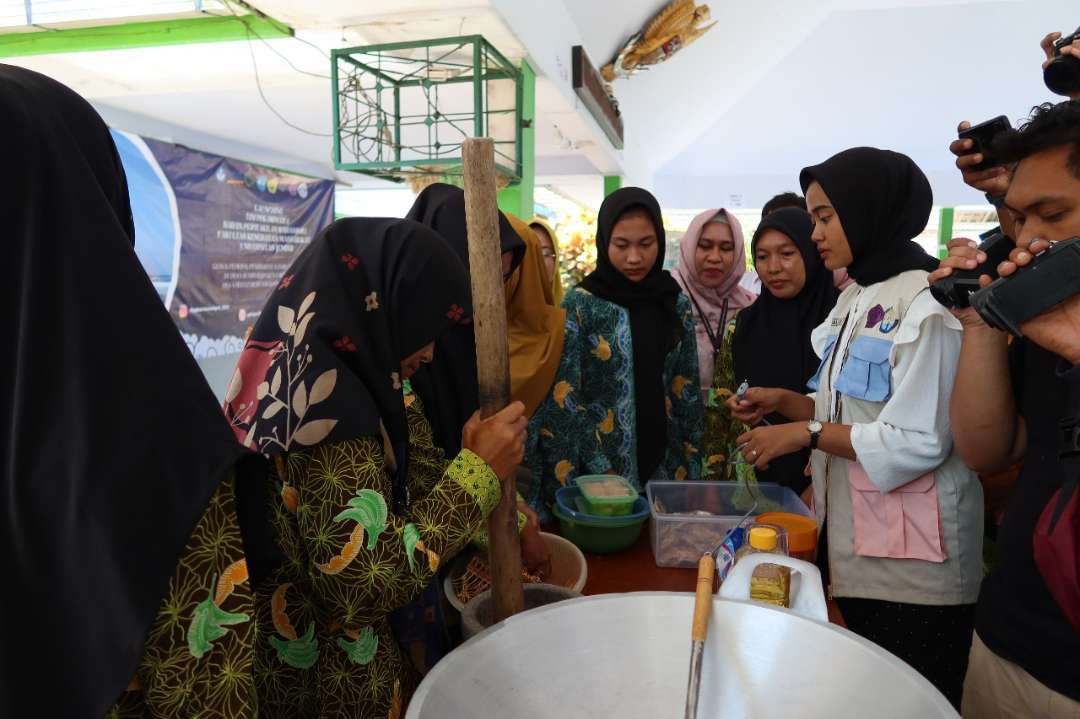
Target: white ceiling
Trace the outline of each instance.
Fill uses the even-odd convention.
[[[716,206],[736,199],[753,208],[778,191],[796,189],[798,170],[847,147],[866,143],[907,152],[926,169],[941,203],[977,202],[979,197],[961,184],[946,148],[962,118],[977,121],[1004,113],[1015,119],[1049,96],[1041,81],[1039,40],[1050,30],[1070,31],[1080,20],[1080,6],[1073,0],[895,0],[891,1],[819,0],[761,0],[711,3],[715,29],[665,64],[614,85],[637,151],[645,153],[651,180],[665,204],[677,207]],[[622,0],[626,12],[610,13],[610,3],[566,2],[579,24],[588,26],[586,44],[597,65],[611,57],[638,25],[625,16],[647,17],[663,3],[651,0]]]
[[[738,96],[706,129],[660,167],[657,173],[674,178],[710,178],[724,189],[738,185],[741,177],[759,175],[789,175],[788,185],[795,185],[798,168],[821,160],[846,147],[865,144],[899,150],[912,156],[930,176],[940,203],[954,204],[979,201],[978,195],[961,184],[947,148],[961,120],[981,121],[1003,113],[1017,121],[1035,104],[1052,98],[1041,80],[1039,39],[1049,30],[1080,21],[1080,8],[1074,2],[989,2],[960,9],[946,6],[836,12],[819,24],[752,87]],[[902,39],[907,51],[894,52],[881,31]],[[962,26],[964,38],[979,38],[970,42],[959,40],[957,28]]]
[[[331,176],[330,139],[292,129],[270,111],[256,91],[253,52],[267,100],[289,123],[317,135],[330,133],[331,103],[326,54],[332,47],[481,33],[510,58],[565,57],[565,64],[537,81],[537,163],[540,182],[590,202],[599,197],[597,175],[622,170],[631,180],[655,187],[667,207],[684,208],[724,205],[758,206],[775,192],[796,187],[798,169],[849,145],[871,144],[908,152],[929,172],[939,203],[973,203],[980,199],[961,185],[946,149],[959,119],[983,120],[1003,112],[1015,120],[1049,95],[1041,83],[1039,40],[1049,30],[1071,30],[1080,20],[1077,0],[712,0],[714,30],[661,66],[615,84],[627,131],[626,149],[614,152],[567,88],[570,45],[580,40],[599,67],[664,4],[664,0],[402,0],[254,0],[258,8],[296,28],[300,38],[18,58],[13,61],[61,79],[91,99],[111,121],[127,129],[253,160]],[[537,32],[538,23],[559,14],[566,33]]]
[[[128,130],[208,150],[327,177],[335,176],[357,186],[384,187],[384,181],[333,171],[331,159],[331,95],[328,52],[331,48],[480,33],[512,61],[525,57],[527,52],[491,7],[477,2],[414,0],[366,0],[362,2],[330,0],[300,4],[286,0],[258,0],[259,9],[297,29],[297,38],[245,41],[2,59],[39,71],[63,81],[90,99],[110,123]],[[542,76],[537,83],[536,147],[539,172],[544,175],[596,175],[600,170],[618,171],[596,154],[595,142],[583,127],[584,118],[562,98],[550,81]],[[256,82],[255,67],[265,96],[273,111],[260,96]]]

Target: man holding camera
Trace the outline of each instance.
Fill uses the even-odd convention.
[[[1075,296],[1019,326],[1025,337],[1009,345],[1006,334],[988,326],[973,309],[953,310],[965,327],[950,415],[956,446],[968,465],[981,473],[993,473],[1024,461],[998,536],[999,566],[983,583],[963,701],[964,716],[979,719],[1034,717],[1080,717],[1080,635],[1072,608],[1062,603],[1058,579],[1036,557],[1036,536],[1048,509],[1066,491],[1068,471],[1062,459],[1061,420],[1080,415],[1080,276]],[[983,191],[998,208],[1004,231],[1016,240],[1016,248],[998,269],[1000,277],[1012,276],[1052,243],[1080,236],[1080,86],[1070,102],[1039,107],[1023,130],[1006,132],[993,143],[993,154],[1004,166],[976,172],[970,169],[983,160],[964,139],[950,146],[968,184]],[[952,240],[948,257],[931,277],[931,283],[958,270],[972,270],[987,258],[969,240]],[[1080,58],[1079,43],[1055,53]],[[1057,33],[1043,40],[1049,63]],[[990,277],[982,276],[979,283],[989,285]]]

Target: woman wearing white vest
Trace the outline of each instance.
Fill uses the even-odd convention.
[[[763,415],[778,411],[792,422],[756,428],[739,438],[744,458],[761,468],[777,457],[810,447],[815,511],[824,529],[830,587],[849,628],[901,657],[934,683],[955,705],[959,704],[982,569],[983,504],[981,485],[953,450],[948,409],[961,342],[961,324],[929,295],[926,276],[938,264],[911,240],[925,228],[933,197],[926,176],[906,155],[872,148],[853,148],[802,171],[800,180],[816,225],[812,238],[828,269],[846,268],[856,283],[843,292],[827,320],[812,334],[812,344],[823,362],[808,386],[817,393],[808,396],[785,390],[754,387],[743,401],[729,401],[734,416],[754,426]]]

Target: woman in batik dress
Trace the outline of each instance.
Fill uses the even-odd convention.
[[[19,173],[0,195],[5,257],[0,264],[0,323],[7,339],[0,351],[0,478],[5,499],[0,530],[4,554],[0,656],[0,717],[97,717],[108,716],[254,719],[257,715],[252,666],[253,602],[238,511],[245,497],[241,459],[248,453],[237,445],[204,378],[134,252],[135,232],[125,175],[109,129],[85,99],[55,81],[25,69],[0,64],[0,153]]]
[[[474,415],[462,431],[462,450],[449,460],[435,444],[422,402],[408,389],[407,380],[422,364],[433,362],[433,341],[470,316],[465,270],[446,243],[429,229],[409,220],[341,219],[322,232],[294,263],[269,301],[241,357],[225,409],[241,441],[275,458],[280,478],[272,493],[274,535],[285,558],[269,580],[258,585],[256,671],[261,711],[270,717],[401,717],[428,659],[424,646],[394,630],[403,613],[411,618],[432,587],[438,568],[465,547],[500,499],[500,479],[510,479],[523,451],[525,420],[519,402],[483,423]]]
[[[566,295],[563,304],[567,316],[564,348],[552,391],[531,420],[527,463],[534,476],[542,477],[538,490],[528,496],[531,505],[544,514],[552,504],[555,490],[576,475],[608,473],[622,475],[641,491],[653,479],[699,479],[701,470],[700,446],[702,415],[695,336],[690,304],[663,265],[665,238],[659,206],[652,195],[641,188],[623,188],[605,199],[598,216],[598,268]]]

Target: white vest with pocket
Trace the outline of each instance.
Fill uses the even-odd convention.
[[[884,494],[872,481],[861,464],[817,451],[812,453],[814,500],[820,524],[827,522],[831,595],[930,605],[972,604],[977,598],[982,576],[983,497],[979,482],[953,449],[940,467]],[[918,295],[928,291],[925,271],[910,271],[868,288],[853,286],[844,291],[824,325],[815,332],[815,347],[824,360],[809,386],[816,390],[815,419],[851,425],[875,422],[893,396],[896,346],[919,342],[926,311],[910,317],[908,311]],[[905,397],[903,401],[936,402],[937,383],[929,380],[926,398]],[[950,315],[944,315],[947,328],[958,331],[959,323]],[[839,417],[835,417],[837,393],[840,397]],[[942,370],[955,373],[955,366]]]

